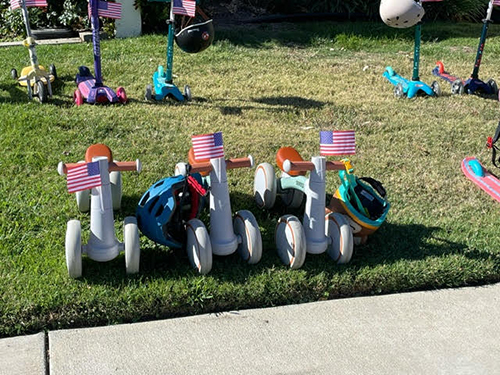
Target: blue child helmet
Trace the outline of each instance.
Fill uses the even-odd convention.
[[[176,248],[182,247],[185,242],[185,231],[184,226],[186,222],[192,218],[197,216],[200,210],[199,197],[192,193],[188,185],[188,176],[180,176],[168,177],[160,180],[151,186],[140,199],[136,212],[138,226],[142,233],[155,242],[169,247]],[[198,183],[201,183],[201,176],[197,173],[190,176],[195,179]],[[192,209],[184,210],[189,205]]]

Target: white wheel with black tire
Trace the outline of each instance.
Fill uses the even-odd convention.
[[[174,175],[177,176],[181,175],[183,176],[187,176],[188,172],[188,164],[183,162],[180,162],[175,165]]]
[[[281,196],[283,202],[287,207],[292,208],[296,208],[300,207],[304,199],[305,195],[302,191],[296,189],[290,188],[292,189],[286,189],[282,195]]]
[[[79,191],[75,193],[76,200],[78,209],[81,212],[88,212],[90,209],[90,191],[88,188],[87,190]]]
[[[260,261],[262,254],[262,239],[258,224],[253,214],[247,210],[237,211],[234,217],[233,224],[234,233],[239,237],[240,241],[238,247],[238,251],[241,257],[249,264],[255,264]]]
[[[351,259],[353,252],[353,247],[354,243],[352,231],[347,218],[343,215],[339,213],[330,213],[325,216],[325,234],[329,239],[329,243],[327,248],[327,252],[330,257],[339,264],[348,263]]]
[[[257,166],[254,177],[254,197],[257,204],[260,208],[264,208],[269,209],[273,207],[275,203],[277,191],[277,183],[275,174],[274,169],[272,165],[268,163],[262,163]]]
[[[284,215],[279,220],[276,229],[275,237],[278,254],[283,263],[293,269],[297,269],[301,267],[305,261],[306,251],[306,239],[303,227],[299,220],[294,215]]]
[[[65,240],[65,250],[66,262],[68,273],[71,278],[79,278],[82,274],[82,259],[81,236],[81,226],[80,221],[76,220],[70,220],[67,224],[67,228]]]
[[[109,176],[110,178],[111,191],[112,201],[113,210],[118,210],[121,208],[122,192],[122,180],[121,173],[118,171],[112,171]]]
[[[187,235],[186,248],[188,257],[191,264],[200,274],[207,274],[212,269],[212,250],[209,233],[201,220],[197,219],[192,219],[187,222],[186,229]]]
[[[129,274],[134,274],[139,272],[140,260],[140,248],[138,227],[136,218],[132,216],[124,218],[124,249],[125,253],[126,273]]]

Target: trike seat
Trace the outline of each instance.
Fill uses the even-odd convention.
[[[111,149],[107,146],[103,144],[94,144],[90,146],[87,149],[85,156],[85,160],[87,163],[92,162],[93,157],[107,157],[109,163],[113,162],[113,158]]]
[[[278,150],[276,157],[276,162],[280,170],[284,171],[283,166],[284,161],[288,159],[288,160],[293,161],[303,161],[303,159],[295,148],[291,147],[283,147]],[[305,175],[307,171],[291,171],[286,174],[293,176]]]

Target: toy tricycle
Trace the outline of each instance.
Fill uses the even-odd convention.
[[[121,11],[121,4],[106,2],[99,0],[90,0],[89,6],[92,29],[92,34],[94,58],[94,66],[95,78],[91,73],[89,68],[81,65],[75,79],[77,86],[73,98],[76,105],[81,106],[85,101],[90,104],[103,103],[120,103],[125,104],[127,101],[127,96],[124,88],[120,86],[115,92],[109,87],[103,84],[101,69],[101,59],[99,27],[99,23],[100,7],[104,4],[108,7],[116,7],[116,13],[105,12],[104,16],[114,18],[120,18],[119,14]]]
[[[99,262],[109,261],[118,256],[120,252],[125,251],[126,270],[128,274],[138,273],[139,269],[140,254],[138,229],[135,217],[126,217],[124,221],[124,243],[120,243],[115,236],[110,176],[111,172],[130,171],[141,172],[141,164],[139,160],[132,162],[113,162],[111,150],[107,146],[100,144],[94,144],[87,149],[85,163],[64,164],[60,162],[58,166],[58,171],[60,175],[71,173],[71,170],[87,165],[94,164],[94,168],[98,168],[96,174],[100,174],[101,185],[91,189],[90,218],[90,237],[88,243],[82,246],[81,241],[81,225],[79,220],[68,220],[65,244],[66,262],[70,277],[75,278],[82,276],[82,253],[87,254],[89,258]]]
[[[431,71],[435,76],[439,77],[451,84],[451,94],[463,94],[464,92],[468,94],[481,93],[487,95],[498,95],[498,88],[496,82],[491,78],[486,82],[479,79],[479,71],[485,44],[489,24],[491,22],[491,17],[494,5],[496,5],[494,0],[490,0],[485,20],[483,18],[483,25],[478,47],[473,71],[470,77],[466,81],[445,71],[444,64],[440,61],[436,62],[436,67]]]
[[[190,151],[189,164],[179,162],[176,166],[176,174],[186,176],[190,173],[210,174],[206,178],[210,193],[209,201],[210,213],[210,235],[201,220],[193,219],[188,222],[186,227],[187,233],[187,242],[186,246],[190,261],[201,274],[205,274],[210,271],[212,264],[212,254],[223,256],[230,255],[237,250],[242,258],[249,264],[255,264],[260,261],[262,253],[262,240],[258,224],[253,214],[247,210],[240,210],[232,217],[226,170],[245,167],[253,167],[253,157],[234,159],[214,158],[202,162],[194,160],[192,151]]]
[[[171,4],[170,11],[170,18],[167,22],[168,26],[167,55],[166,69],[160,65],[154,73],[152,78],[153,80],[153,86],[149,85],[146,86],[145,99],[149,101],[153,99],[157,101],[163,100],[166,98],[172,98],[180,102],[185,101],[189,101],[192,99],[191,88],[187,85],[184,86],[184,94],[182,94],[178,87],[173,82],[173,71],[174,39],[183,51],[190,53],[197,53],[202,51],[210,46],[214,38],[214,27],[211,19],[204,19],[202,22],[186,26],[177,33],[175,33],[175,20],[174,5]],[[171,3],[172,0],[147,0],[150,1]],[[203,18],[208,18],[202,11]],[[200,11],[198,6],[196,10]]]
[[[23,42],[23,45],[29,49],[29,53],[31,66],[23,67],[20,78],[16,69],[11,69],[11,74],[12,78],[18,81],[21,86],[27,86],[28,96],[31,101],[33,95],[38,96],[39,101],[42,103],[46,102],[48,97],[52,97],[52,88],[51,84],[57,77],[56,67],[52,64],[50,64],[48,73],[44,67],[39,64],[36,52],[36,46],[37,44],[32,34],[29,22],[29,16],[25,0],[20,0],[21,9],[26,29],[27,37]]]
[[[332,213],[325,215],[326,189],[326,170],[341,170],[345,168],[344,162],[328,162],[324,156],[312,157],[310,162],[304,161],[298,152],[292,147],[284,147],[279,149],[276,158],[278,166],[282,170],[281,178],[276,179],[274,168],[268,163],[259,164],[255,172],[254,187],[254,196],[258,207],[273,208],[277,194],[285,198],[285,203],[300,206],[300,200],[292,196],[298,192],[306,195],[306,202],[302,225],[295,215],[284,215],[279,219],[276,230],[276,244],[279,255],[283,263],[294,269],[300,268],[305,260],[306,252],[312,254],[320,254],[326,251],[336,263],[347,263],[351,258],[353,251],[353,237],[347,219],[339,213]],[[310,171],[309,178],[305,176],[306,171]]]

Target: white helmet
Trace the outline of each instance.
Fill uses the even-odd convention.
[[[416,0],[381,0],[379,11],[383,22],[389,26],[397,28],[407,28],[415,25],[421,20],[425,12],[420,1]]]

